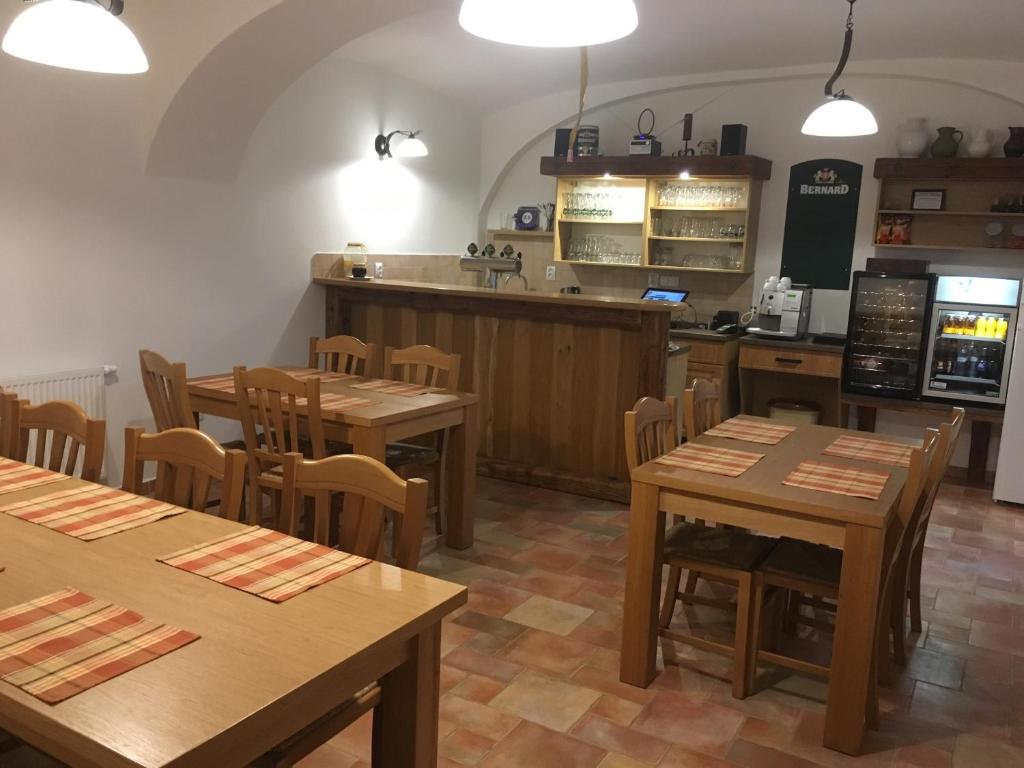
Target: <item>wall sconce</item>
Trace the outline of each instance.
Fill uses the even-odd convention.
[[[390,157],[408,158],[423,157],[429,154],[428,149],[424,142],[418,138],[421,131],[400,131],[393,131],[387,135],[381,134],[376,137],[374,146],[380,160]],[[395,148],[392,155],[392,139],[397,135],[405,137]]]

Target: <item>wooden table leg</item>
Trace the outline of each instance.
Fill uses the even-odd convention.
[[[472,546],[474,541],[474,503],[476,492],[476,467],[478,436],[478,405],[474,403],[464,407],[463,423],[451,428],[450,435],[450,444],[447,454],[448,468],[447,529],[446,544],[453,549],[466,549]]]
[[[657,634],[662,571],[662,555],[665,533],[665,513],[659,510],[659,487],[635,481],[632,485],[627,567],[620,668],[620,678],[623,682],[646,688],[656,676]]]
[[[865,718],[872,664],[872,654],[875,647],[875,628],[883,546],[883,529],[849,525],[846,529],[838,607],[834,637],[824,736],[824,746],[851,755],[860,754],[866,726]]]
[[[410,659],[381,679],[381,701],[373,715],[372,764],[376,767],[383,766],[398,768],[436,768],[438,756],[439,687],[441,627],[440,622],[426,629],[410,642]]]
[[[857,405],[857,430],[874,433],[876,431],[877,413],[877,408],[868,406]]]
[[[386,442],[384,430],[380,428],[352,427],[352,435],[353,453],[368,456],[382,462],[386,462]]]
[[[969,484],[984,485],[986,481],[988,457],[992,426],[992,422],[977,420],[972,420],[971,435],[967,476]]]

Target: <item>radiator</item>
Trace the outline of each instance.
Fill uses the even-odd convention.
[[[92,419],[106,419],[106,407],[105,377],[116,372],[116,366],[105,366],[90,369],[30,376],[0,378],[0,388],[16,392],[20,398],[38,404],[52,400],[69,400],[79,405]]]

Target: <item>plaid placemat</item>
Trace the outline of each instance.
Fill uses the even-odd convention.
[[[312,378],[318,378],[323,382],[336,382],[357,377],[351,374],[335,372],[329,372],[317,369],[304,369],[297,371],[293,370],[285,371],[290,375],[300,380],[304,380]]]
[[[189,510],[159,501],[94,484],[89,484],[56,492],[40,497],[0,507],[0,512],[40,525],[85,541],[91,541],[149,524],[163,518],[184,513]]]
[[[12,492],[69,479],[67,475],[29,465],[16,461],[0,458],[0,494]]]
[[[382,393],[411,397],[441,391],[440,388],[381,379],[375,379],[350,385],[352,388],[370,390]]]
[[[909,467],[913,446],[853,436],[843,435],[822,452],[827,455],[867,461],[904,467]]]
[[[321,393],[321,410],[336,413],[341,413],[374,404],[372,400],[336,393]],[[235,393],[233,377],[220,377],[201,381],[191,381],[195,385],[216,390],[227,393]],[[340,381],[346,378],[355,378],[346,374],[324,374],[324,376],[341,377],[330,379],[334,381]],[[306,398],[296,398],[296,404],[301,408],[307,405]],[[304,378],[312,378],[316,372],[306,371]],[[321,375],[321,380],[327,380]]]
[[[231,393],[235,392],[233,375],[228,375],[209,378],[191,379],[187,380],[190,385]]]
[[[372,561],[261,527],[255,527],[160,558],[161,562],[278,603],[283,602],[307,590],[331,581]]]
[[[797,487],[866,499],[877,500],[880,496],[889,477],[889,473],[872,471],[811,461],[804,461],[784,480],[783,484]]]
[[[732,418],[704,432],[707,436],[733,439],[748,442],[770,445],[776,445],[790,434],[795,431],[797,427],[749,420],[740,418]]]
[[[62,591],[0,611],[0,677],[45,702],[55,704],[176,650],[198,639],[199,635],[146,619],[132,611],[92,597],[71,587]]]
[[[764,454],[714,447],[706,445],[688,443],[656,459],[656,463],[674,467],[733,477],[740,476],[763,458]]]

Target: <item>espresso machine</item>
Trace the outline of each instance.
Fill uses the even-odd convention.
[[[764,285],[755,317],[747,332],[761,337],[794,340],[801,339],[807,332],[810,316],[813,287],[806,285],[793,284],[789,278],[778,279],[772,276]]]

